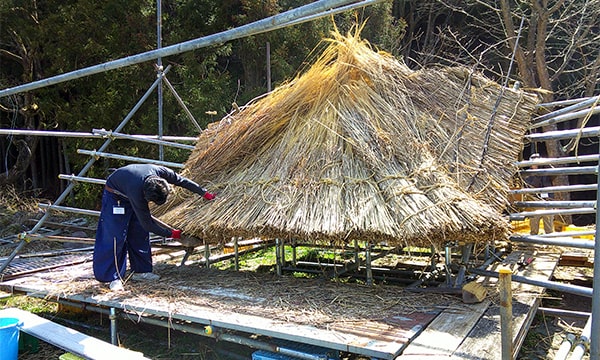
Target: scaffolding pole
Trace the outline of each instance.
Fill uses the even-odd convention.
[[[599,154],[592,154],[590,155],[584,155],[567,157],[557,158],[540,158],[533,160],[527,160],[515,163],[519,168],[528,167],[535,165],[561,165],[574,163],[578,164],[584,162],[593,162],[597,163],[599,159]]]
[[[590,355],[590,359],[600,359],[600,286],[597,285],[600,283],[600,241],[595,241],[594,255],[593,282],[597,286],[593,286],[592,306],[591,327]],[[600,214],[597,210],[595,219],[596,225],[596,230],[595,239],[599,239],[600,230],[598,225],[600,221]],[[599,188],[596,195],[599,202],[600,202],[600,188]],[[600,161],[598,165],[600,167]]]
[[[543,115],[533,119],[534,125],[535,127],[543,126],[543,122],[550,119],[575,111],[588,107],[591,107],[596,104],[599,100],[600,96],[594,96],[594,97],[583,99],[583,100],[572,105],[566,107]],[[547,106],[550,104],[540,104],[539,107],[543,106]],[[552,104],[558,104],[557,102]]]
[[[595,245],[594,241],[583,239],[575,239],[571,237],[546,237],[539,235],[513,235],[510,237],[510,241],[515,242],[535,244],[577,248],[584,249],[594,249]]]
[[[566,192],[589,191],[597,191],[599,185],[595,184],[586,184],[584,185],[575,185],[555,186],[535,188],[531,188],[513,189],[508,192],[511,194],[524,194],[547,193]]]
[[[117,132],[107,131],[103,129],[97,130],[99,133],[75,132],[58,131],[36,130],[12,129],[0,129],[0,135],[20,136],[44,136],[51,137],[74,138],[97,138],[102,139],[114,134],[114,138],[124,137],[125,135],[132,140],[143,141],[150,139],[158,139],[158,135],[130,135],[122,134]],[[197,141],[197,137],[166,136],[162,136],[164,141],[170,141],[169,144],[173,144],[172,141],[193,142]],[[107,134],[100,134],[100,131],[105,131]]]
[[[557,200],[550,200],[546,201],[542,200],[540,201],[517,201],[513,203],[514,206],[522,208],[580,208],[584,207],[590,208],[595,207],[597,202],[595,200],[591,201],[581,200],[563,201]]]
[[[99,157],[115,159],[141,163],[146,163],[158,165],[175,168],[182,168],[185,166],[179,163],[169,162],[151,159],[135,157],[102,152],[97,151],[93,151],[78,149],[77,152],[79,154],[88,155],[94,158],[99,158]]]
[[[189,150],[194,150],[195,146],[166,141],[165,142],[166,137],[163,136],[161,141],[158,137],[156,138],[141,138],[136,135],[132,135],[109,131],[102,129],[93,129],[93,133],[102,135],[104,137],[111,137],[117,139],[126,139],[143,142],[162,145],[177,148]]]
[[[577,167],[571,167],[551,168],[531,169],[523,170],[520,172],[523,177],[532,176],[547,176],[570,175],[584,175],[597,174],[598,166],[579,166]]]
[[[600,135],[600,127],[587,127],[585,128],[569,130],[564,130],[550,131],[542,133],[534,133],[526,135],[525,134],[525,138],[533,142],[538,142],[550,140],[563,140],[575,138],[583,138],[596,137]]]

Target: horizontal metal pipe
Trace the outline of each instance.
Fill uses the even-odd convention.
[[[517,282],[530,285],[542,287],[549,289],[583,296],[590,297],[592,296],[592,289],[590,288],[574,285],[555,282],[528,278],[524,276],[516,275],[512,275],[510,280]],[[490,271],[473,268],[468,271],[477,275],[499,278],[499,273],[497,272]]]
[[[533,169],[521,170],[520,172],[521,176],[525,177],[530,176],[547,176],[570,175],[597,174],[598,166],[580,166],[576,167],[569,167],[553,168]]]
[[[579,137],[582,138],[597,137],[600,133],[600,127],[589,127],[580,129],[565,130],[549,131],[541,133],[534,133],[526,135],[525,138],[533,142],[538,142],[550,140],[563,140],[575,138]]]
[[[530,217],[534,216],[555,215],[561,215],[584,214],[591,214],[596,213],[596,208],[579,208],[575,209],[562,209],[542,210],[528,211],[510,214],[510,220],[518,220],[522,218]]]
[[[100,211],[84,209],[55,205],[39,203],[38,206],[41,208],[51,211],[53,210],[60,211],[75,213],[86,215],[96,216],[100,216]]]
[[[582,102],[593,98],[591,97],[585,97],[583,98],[574,99],[560,100],[556,101],[547,103],[542,103],[537,105],[537,108],[546,108],[560,106],[566,106],[574,104],[578,104]]]
[[[87,177],[83,177],[72,175],[59,174],[58,178],[64,180],[70,181],[73,182],[81,182],[98,184],[103,185],[106,183],[106,180],[102,179],[91,178]]]
[[[587,208],[595,207],[597,203],[596,201],[587,201],[583,200],[579,201],[571,200],[573,201],[560,201],[517,201],[513,203],[514,206],[522,208],[528,208],[526,207],[535,208],[576,208],[589,207]]]
[[[579,237],[584,236],[595,235],[596,230],[589,230],[587,231],[569,231],[555,232],[548,234],[543,234],[537,235],[548,238],[559,237]]]
[[[554,117],[581,109],[590,106],[594,105],[600,98],[600,96],[595,96],[593,97],[585,98],[581,101],[577,102],[573,105],[542,115],[531,120],[536,123],[536,124],[543,121]],[[539,107],[544,106],[544,104],[540,104]],[[568,101],[573,101],[572,99]]]
[[[577,185],[557,186],[534,188],[511,189],[509,192],[511,194],[525,194],[540,193],[544,192],[546,193],[565,192],[588,191],[594,191],[598,189],[598,184],[586,184],[584,185]]]
[[[183,149],[190,150],[194,150],[195,146],[166,141],[158,139],[150,138],[140,138],[139,136],[120,133],[118,132],[109,131],[102,129],[92,129],[92,133],[101,135],[104,137],[111,137],[117,139],[126,139],[138,141],[148,143]],[[164,136],[160,138],[164,139]]]
[[[0,97],[7,96],[44,87],[87,76],[153,60],[159,58],[199,49],[205,47],[222,43],[271,31],[295,24],[311,21],[319,17],[328,16],[335,13],[349,10],[348,7],[341,9],[337,7],[352,4],[357,7],[378,3],[382,0],[363,1],[337,0],[321,0],[261,20],[232,29],[200,38],[195,39],[154,50],[88,67],[63,74],[6,89],[0,91]]]
[[[534,122],[529,128],[537,128],[545,126],[559,123],[588,116],[594,115],[600,113],[600,107],[590,107],[590,108],[577,111],[573,112],[565,113],[561,115],[557,115],[551,118],[549,118],[543,121],[538,122]]]
[[[591,317],[591,313],[587,312],[568,310],[543,307],[539,307],[536,311],[543,313],[541,314],[561,317],[570,317],[585,318],[589,318],[590,315]]]
[[[563,238],[547,238],[537,235],[520,235],[514,234],[510,237],[510,241],[524,243],[528,243],[544,245],[571,247],[585,249],[594,249],[595,242],[590,240],[582,239],[577,239],[565,237]]]
[[[185,166],[182,164],[176,163],[144,158],[135,157],[115,154],[95,151],[91,151],[82,149],[78,149],[76,153],[87,155],[94,157],[100,157],[116,159],[128,161],[146,163],[165,166],[168,167],[178,168],[182,168]]]
[[[48,131],[40,130],[5,129],[0,129],[0,135],[27,136],[42,136],[51,137],[74,138],[104,138],[104,136],[98,134],[83,132]],[[172,141],[193,142],[197,141],[197,137],[166,136],[161,137],[167,141]],[[158,135],[128,135],[136,140],[147,139],[158,139]]]
[[[598,154],[593,154],[587,155],[574,156],[558,158],[538,158],[534,160],[529,160],[521,161],[516,163],[517,167],[523,168],[524,167],[529,167],[533,165],[561,165],[574,163],[578,164],[584,162],[593,162],[597,163],[600,157]]]

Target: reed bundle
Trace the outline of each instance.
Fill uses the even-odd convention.
[[[480,75],[463,68],[435,69],[415,72],[390,55],[376,51],[355,35],[343,36],[336,33],[319,59],[305,72],[263,98],[250,103],[241,110],[208,127],[201,135],[185,167],[184,174],[218,193],[216,200],[204,202],[177,190],[165,205],[157,209],[163,220],[211,243],[229,239],[233,236],[295,238],[311,241],[341,244],[355,239],[387,242],[396,245],[430,246],[449,241],[477,242],[506,237],[509,223],[501,216],[508,181],[515,171],[511,165],[517,158],[528,122],[538,98],[522,91],[504,88]],[[499,107],[494,108],[500,95]]]

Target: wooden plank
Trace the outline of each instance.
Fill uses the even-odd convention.
[[[19,319],[23,324],[20,330],[41,340],[86,359],[147,359],[142,353],[124,349],[90,336],[86,335],[75,330],[61,325],[48,320],[26,311],[15,308],[0,309],[0,316],[15,318]]]
[[[472,358],[491,360],[501,359],[501,341],[499,311],[499,306],[495,304],[489,307],[486,312],[451,358],[455,360],[460,359],[474,359]],[[540,295],[544,292],[544,288],[513,282],[513,342],[514,354],[518,353],[527,332],[539,305]],[[547,280],[551,277],[559,258],[559,254],[549,252],[535,251],[533,254],[534,258],[533,262],[523,269],[519,270],[518,275],[540,280]],[[495,284],[498,280],[490,277],[488,284]]]
[[[402,360],[417,359],[421,359],[425,357],[446,357],[451,356],[460,345],[490,304],[490,300],[487,299],[480,303],[464,305],[460,307],[455,306],[445,310],[432,321],[427,328],[406,347],[398,358]]]

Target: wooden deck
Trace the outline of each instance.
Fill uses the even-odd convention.
[[[464,304],[458,296],[423,293],[412,293],[395,286],[367,286],[355,284],[342,284],[320,279],[303,279],[267,274],[219,271],[189,266],[156,265],[156,270],[161,276],[161,280],[151,284],[129,281],[123,293],[108,292],[106,285],[93,280],[90,263],[83,263],[26,275],[0,283],[0,288],[5,291],[56,300],[65,300],[97,307],[111,307],[138,317],[150,317],[164,320],[164,327],[174,322],[186,323],[201,329],[207,325],[224,332],[261,336],[316,346],[381,359],[412,359],[435,358],[470,359],[500,359],[500,331],[497,300],[494,278],[480,279],[488,289],[488,297],[480,304]],[[513,283],[514,343],[517,352],[537,309],[541,288]],[[549,279],[560,255],[537,250],[533,253],[534,261],[517,274],[539,279]]]

